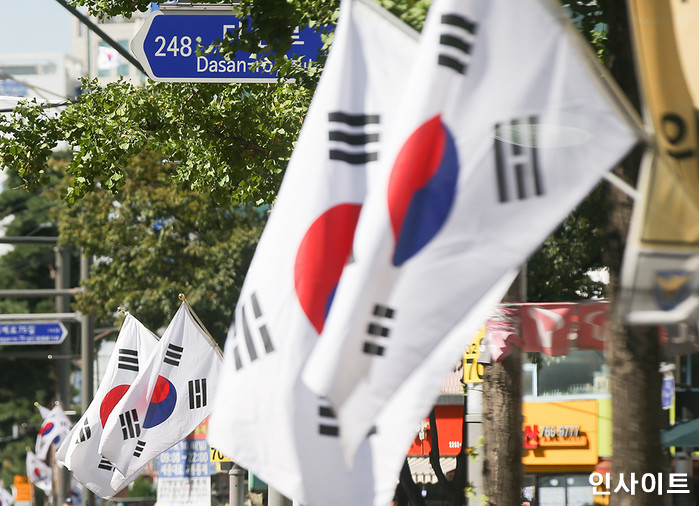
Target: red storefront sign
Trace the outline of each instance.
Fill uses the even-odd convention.
[[[442,456],[451,456],[456,455],[460,452],[462,443],[462,434],[463,406],[459,405],[437,405],[435,409],[436,422],[439,440],[439,454]],[[409,450],[407,455],[428,455],[432,447],[431,444],[432,429],[427,418],[417,429],[418,433]]]

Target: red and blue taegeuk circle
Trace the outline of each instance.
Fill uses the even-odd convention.
[[[168,419],[174,410],[177,399],[177,393],[173,384],[166,378],[162,376],[158,376],[146,413],[143,425],[144,428],[151,428],[161,424]]]
[[[387,201],[393,234],[396,243],[392,261],[395,266],[400,266],[414,256],[434,238],[447,220],[455,199],[459,169],[458,154],[454,138],[439,114],[423,124],[412,133],[402,147],[394,163],[389,180],[387,196]]]

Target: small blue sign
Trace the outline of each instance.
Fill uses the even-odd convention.
[[[60,322],[44,322],[40,323],[22,322],[17,322],[13,323],[6,323],[0,324],[0,345],[18,345],[41,344],[60,344],[66,337],[67,331],[64,325]]]
[[[670,375],[665,375],[667,376],[663,376],[662,384],[661,397],[661,406],[663,410],[672,408],[672,402],[674,397],[675,391],[675,386],[674,377]]]
[[[159,456],[158,465],[158,474],[159,478],[193,478],[208,477],[215,472],[215,465],[210,462],[210,452],[208,442],[203,439],[186,439],[181,441]]]
[[[0,95],[19,97],[26,97],[28,94],[28,85],[9,79],[5,79],[7,80],[0,81]]]
[[[131,49],[151,79],[158,81],[185,82],[276,82],[276,74],[271,71],[273,63],[263,55],[265,47],[261,47],[260,54],[237,51],[233,60],[227,60],[215,53],[197,56],[198,47],[206,48],[218,39],[222,39],[227,32],[233,32],[240,26],[241,18],[232,14],[220,14],[204,11],[196,13],[168,13],[158,10],[152,14],[131,42]],[[290,50],[287,54],[290,58],[295,56],[302,57],[302,65],[306,65],[317,58],[318,52],[323,46],[320,33],[311,28],[296,29],[293,36],[293,43]]]

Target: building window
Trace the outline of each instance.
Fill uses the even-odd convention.
[[[594,497],[592,488],[589,483],[589,474],[557,474],[555,475],[539,475],[535,477],[536,484],[535,488],[536,504],[539,506],[587,506],[593,504]]]
[[[526,397],[559,396],[594,396],[608,394],[608,373],[603,351],[593,350],[581,350],[571,349],[568,355],[557,357],[548,357],[539,353],[536,357],[535,362],[523,364],[523,390],[522,395]]]

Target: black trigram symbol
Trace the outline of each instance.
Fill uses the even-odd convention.
[[[178,346],[171,343],[167,345],[167,350],[165,354],[164,362],[170,365],[179,366],[182,357],[183,347]]]
[[[371,355],[382,356],[385,350],[384,346],[376,342],[378,338],[388,338],[390,334],[390,328],[384,325],[386,319],[393,319],[395,315],[395,311],[388,307],[376,304],[372,314],[375,320],[367,324],[367,332],[369,339],[364,342],[363,352]]]
[[[438,64],[451,69],[461,74],[466,74],[468,63],[472,49],[472,44],[468,39],[473,39],[477,28],[477,24],[457,14],[444,14],[441,18],[440,51],[438,58]]]
[[[137,413],[135,408],[131,410],[126,412],[119,415],[123,438],[124,440],[139,436],[141,432]]]
[[[139,369],[138,364],[138,354],[136,350],[128,349],[118,349],[118,368],[138,372]]]
[[[243,338],[248,355],[251,363],[258,358],[258,348],[255,344],[254,335],[257,335],[262,342],[264,353],[270,353],[274,351],[274,345],[268,329],[264,321],[264,316],[259,303],[256,293],[251,293],[250,304],[243,305],[239,316],[242,329]],[[242,369],[241,352],[239,342],[237,342],[233,350],[236,370]],[[254,318],[254,327],[249,320],[248,309],[251,305]]]
[[[88,419],[85,419],[85,421],[79,432],[79,439],[80,443],[85,441],[91,437],[91,430],[89,424]]]
[[[140,457],[146,445],[146,441],[138,440],[133,454],[134,457]]]
[[[325,436],[331,436],[335,437],[339,436],[339,425],[334,410],[325,399],[320,399],[319,410],[319,434]]]
[[[114,470],[114,467],[110,461],[105,458],[102,458],[98,464],[98,468],[101,469],[111,472]]]
[[[518,119],[511,120],[509,126],[498,123],[495,127],[495,160],[499,201],[506,202],[516,198],[521,200],[535,195],[539,196],[544,194],[544,189],[538,161],[537,134],[538,118],[534,115],[525,120],[524,124]]]
[[[206,378],[191,380],[188,382],[189,398],[189,408],[192,409],[199,408],[207,405],[207,385]]]
[[[334,147],[329,150],[329,159],[342,161],[355,166],[378,160],[378,149],[380,116],[371,114],[351,114],[340,112],[330,112],[328,118],[330,123],[329,140],[333,142]]]

